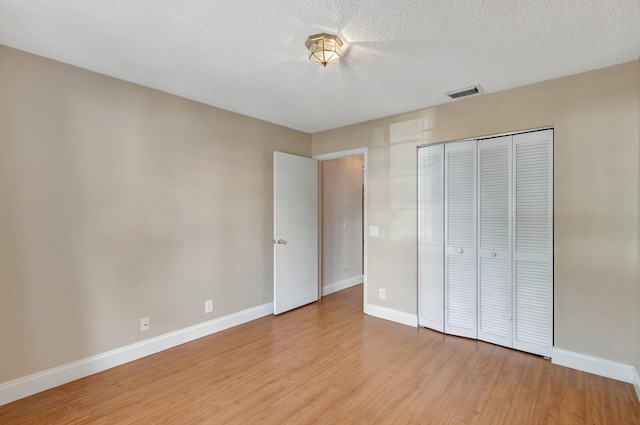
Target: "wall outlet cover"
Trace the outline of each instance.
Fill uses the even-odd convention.
[[[147,317],[140,319],[140,331],[145,331],[149,330],[150,325],[149,322],[149,318]]]

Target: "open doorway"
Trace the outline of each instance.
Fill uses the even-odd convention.
[[[319,266],[320,295],[324,296],[356,285],[364,283],[363,293],[366,294],[366,258],[367,242],[366,238],[367,156],[367,148],[316,156],[319,161],[320,201],[320,229]]]

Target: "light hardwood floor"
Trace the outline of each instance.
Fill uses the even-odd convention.
[[[631,385],[554,365],[539,357],[480,342],[444,335],[424,329],[417,329],[362,315],[362,287],[358,286],[327,296],[319,302],[276,317],[267,317],[0,407],[0,424],[302,424],[502,424],[515,425],[538,424],[640,424],[640,406]]]

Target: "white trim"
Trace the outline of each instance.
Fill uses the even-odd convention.
[[[342,151],[329,153],[325,154],[314,155],[313,158],[319,161],[323,161],[327,160],[343,158],[347,157],[365,155],[368,148],[360,148]]]
[[[364,275],[360,275],[350,278],[346,279],[336,282],[329,284],[323,286],[322,291],[322,296],[325,296],[363,283]]]
[[[418,318],[417,314],[411,314],[392,309],[371,304],[365,304],[365,314],[379,318],[395,322],[409,326],[414,327],[418,327]]]
[[[152,338],[80,360],[0,384],[0,406],[17,400],[64,384],[150,355],[215,333],[272,314],[273,310],[273,303],[268,303],[235,313]]]
[[[363,309],[366,314],[367,307],[368,279],[368,230],[368,175],[369,171],[368,158],[368,147],[354,149],[318,155],[313,156],[314,159],[321,161],[363,155],[364,173],[363,180],[364,189],[363,212],[363,236],[364,242],[363,265]]]
[[[635,369],[633,366],[600,358],[560,349],[554,347],[552,353],[552,363],[563,366],[598,375],[628,383],[634,383],[634,373]]]
[[[634,377],[633,383],[638,400],[640,403],[640,375],[637,367],[634,367],[633,373],[634,375],[633,379]]]
[[[494,134],[490,134],[474,137],[473,138],[457,139],[426,143],[416,146],[419,148],[439,144],[453,143],[469,141],[476,140],[484,140],[501,137],[527,133],[548,130],[554,130],[554,126],[546,126],[542,127],[527,129],[517,130],[509,132]]]

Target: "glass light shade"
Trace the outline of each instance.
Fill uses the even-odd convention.
[[[343,43],[341,39],[338,36],[325,33],[318,34],[309,36],[305,44],[309,51],[309,59],[313,62],[324,66],[338,62],[341,56],[341,47]]]

